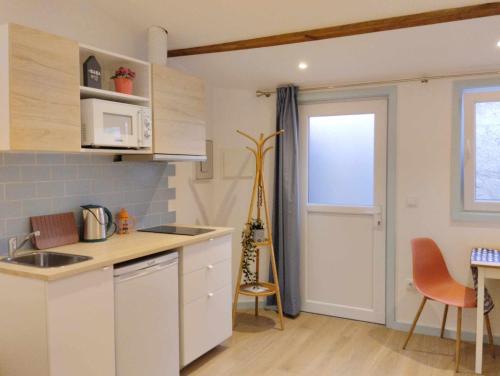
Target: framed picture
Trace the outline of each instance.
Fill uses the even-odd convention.
[[[196,172],[195,177],[197,180],[212,179],[213,177],[213,140],[206,140],[206,150],[207,160],[203,162],[196,162]]]

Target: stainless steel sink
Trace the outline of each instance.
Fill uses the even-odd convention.
[[[92,257],[53,252],[31,252],[33,253],[22,254],[15,257],[2,259],[1,262],[41,268],[61,267],[93,259]]]

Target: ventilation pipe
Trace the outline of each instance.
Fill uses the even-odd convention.
[[[150,63],[155,64],[163,65],[167,65],[167,59],[168,51],[167,44],[168,34],[167,30],[159,26],[151,26],[148,30],[148,58]]]

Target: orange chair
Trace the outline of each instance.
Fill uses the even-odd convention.
[[[426,302],[430,299],[445,304],[444,312],[441,329],[441,338],[443,338],[449,305],[457,307],[457,327],[455,365],[455,371],[458,372],[460,360],[461,331],[462,311],[463,308],[477,308],[476,295],[474,289],[461,285],[453,279],[449,272],[441,252],[437,245],[432,239],[426,238],[418,238],[412,240],[413,272],[413,277],[415,288],[424,296],[407,338],[403,347],[405,349],[415,329],[418,320],[422,312]],[[493,357],[495,356],[494,352],[493,339],[489,317],[490,316],[486,315],[486,324]]]

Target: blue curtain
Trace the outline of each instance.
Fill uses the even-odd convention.
[[[284,134],[277,138],[275,160],[274,210],[273,215],[273,241],[283,308],[283,312],[288,316],[295,317],[300,313],[301,308],[300,285],[300,238],[299,217],[300,213],[299,204],[299,131],[299,123],[297,99],[298,87],[291,85],[287,85],[277,88],[277,102],[276,131],[284,130]],[[268,303],[276,304],[275,297],[271,297]]]

